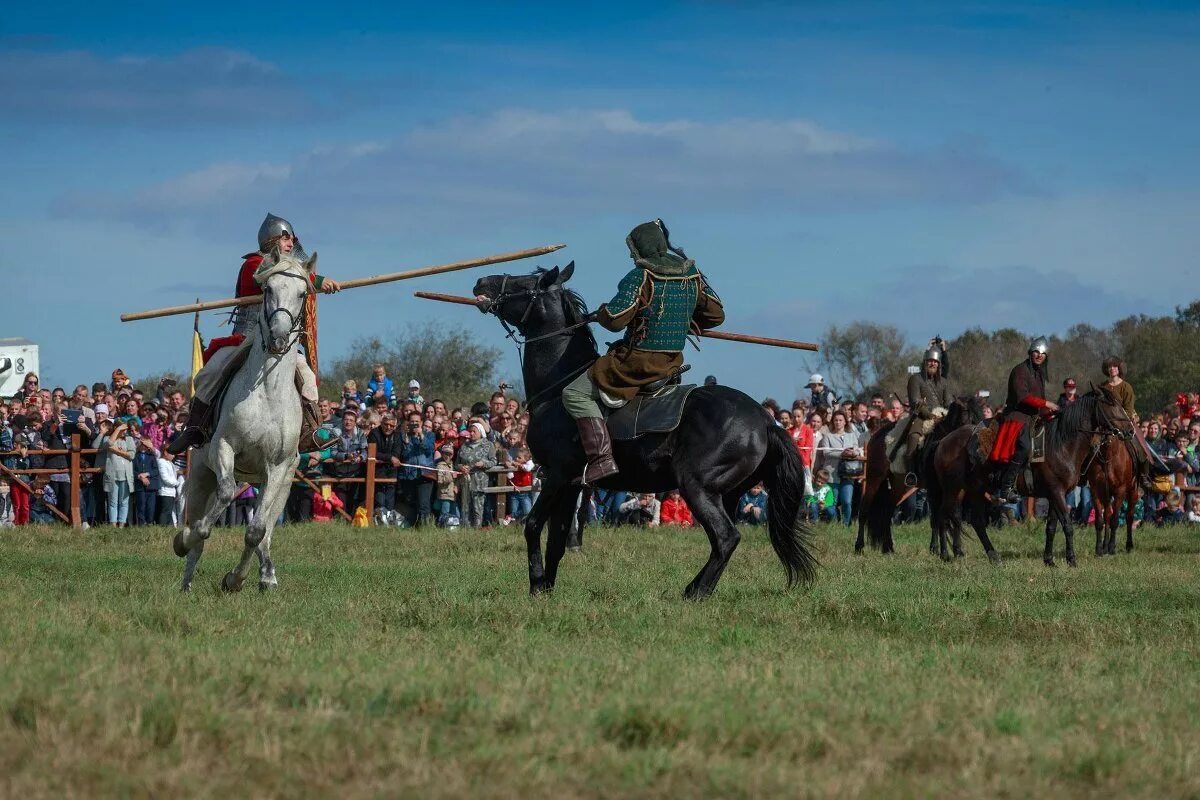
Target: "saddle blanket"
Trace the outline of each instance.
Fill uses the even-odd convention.
[[[638,395],[620,408],[613,411],[605,418],[611,438],[615,441],[631,440],[649,433],[666,433],[678,428],[686,399],[697,386],[690,385],[670,385],[654,395]]]
[[[234,347],[238,346],[245,340],[245,336],[241,334],[234,334],[224,337],[217,337],[211,340],[205,349],[202,354],[202,361],[206,364],[217,351],[225,347]]]

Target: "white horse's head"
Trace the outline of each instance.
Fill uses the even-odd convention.
[[[304,304],[307,294],[313,290],[311,276],[316,266],[317,256],[315,252],[306,260],[302,261],[289,255],[268,256],[256,273],[256,279],[263,289],[262,320],[262,333],[268,351],[274,355],[281,355],[287,352],[296,344],[303,325]]]

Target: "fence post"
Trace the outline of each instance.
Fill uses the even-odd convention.
[[[497,516],[496,523],[500,524],[502,520],[509,516],[510,497],[511,493],[505,493],[497,494]],[[496,487],[504,487],[509,485],[509,472],[505,471],[496,475]]]
[[[82,528],[80,493],[82,489],[80,468],[81,462],[81,442],[79,433],[74,433],[71,437],[69,460],[70,514],[72,528],[78,529]]]
[[[377,446],[372,442],[368,444],[367,453],[366,470],[364,488],[365,486],[365,506],[367,514],[368,525],[373,525],[373,517],[375,497],[375,477]]]

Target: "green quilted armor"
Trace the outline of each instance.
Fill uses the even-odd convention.
[[[617,294],[607,305],[610,314],[615,316],[635,306],[644,295],[643,284],[648,281],[652,288],[650,304],[637,312],[625,331],[625,343],[640,350],[671,352],[681,352],[684,348],[700,292],[707,290],[702,276],[692,263],[681,275],[662,276],[637,266],[624,276],[619,284]]]

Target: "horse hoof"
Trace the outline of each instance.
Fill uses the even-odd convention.
[[[1044,558],[1044,564],[1048,567],[1055,568],[1056,564],[1053,558]]]
[[[275,588],[276,584],[271,583],[264,581],[260,581],[259,586],[260,592],[266,592],[270,591]]]
[[[1077,561],[1075,557],[1071,556],[1066,558],[1068,566],[1073,568],[1077,567]]]
[[[238,580],[234,572],[231,571],[224,576],[222,580],[221,587],[225,592],[233,593],[240,592],[242,586],[242,582]]]
[[[172,544],[173,550],[177,557],[183,558],[187,556],[189,550],[184,543],[183,532],[179,532],[173,537]]]
[[[583,547],[581,546],[569,546],[566,548],[566,552],[571,553],[580,553],[583,551]]]
[[[945,563],[949,563],[953,561],[954,557],[947,553],[940,555],[940,559]]]
[[[540,583],[531,584],[530,591],[531,596],[541,596],[550,594],[553,589],[553,585],[545,582],[538,582]]]
[[[987,554],[990,561],[994,564],[1000,564],[1002,561],[1001,555],[996,551],[992,550]]]

